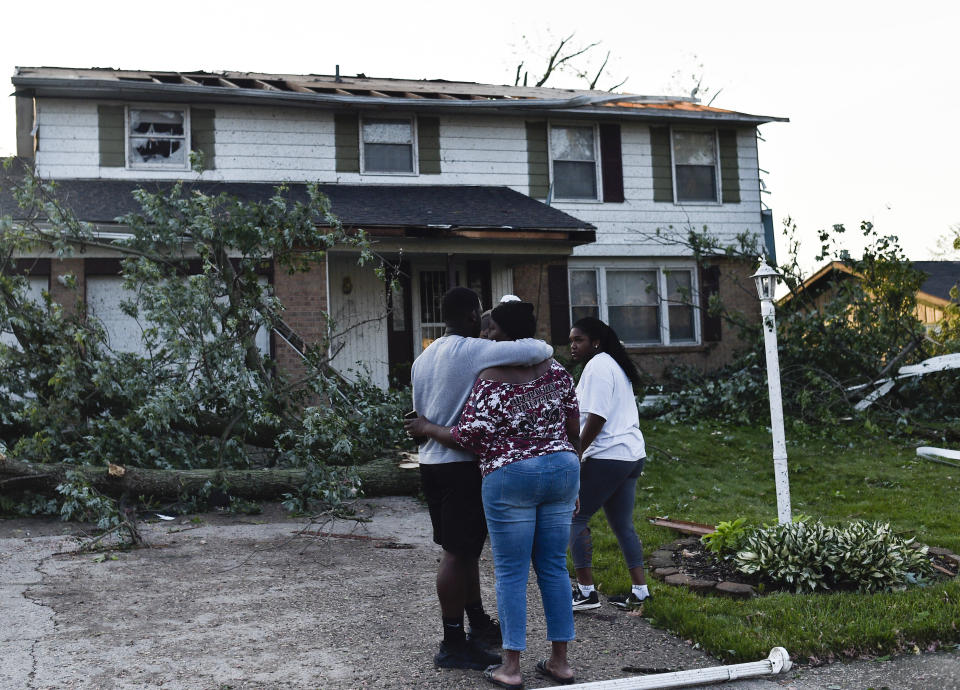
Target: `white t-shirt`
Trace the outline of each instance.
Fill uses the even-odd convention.
[[[593,457],[629,461],[634,461],[646,456],[643,436],[639,428],[639,414],[631,383],[622,369],[610,355],[602,352],[593,356],[585,366],[576,389],[580,410],[580,426],[582,434],[588,414],[593,413],[606,420],[599,434],[583,454],[583,458]]]

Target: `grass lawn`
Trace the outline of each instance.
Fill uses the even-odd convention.
[[[704,649],[730,662],[764,658],[774,646],[784,646],[795,660],[826,659],[841,656],[874,655],[960,643],[960,578],[946,583],[875,595],[847,593],[799,595],[773,594],[741,602],[717,596],[702,596],[650,579],[655,595],[643,612],[656,625],[699,643]],[[856,519],[890,522],[895,530],[932,546],[944,546],[960,554],[960,469],[917,459],[914,446],[903,441],[871,438],[860,426],[837,431],[834,440],[814,439],[792,441],[787,433],[793,515],[803,513],[833,524]],[[649,524],[645,517],[655,515],[712,524],[745,516],[752,525],[777,521],[770,433],[765,429],[746,429],[713,424],[687,425],[641,422],[648,445],[648,464],[637,486],[635,521],[647,554],[681,535]],[[593,519],[595,577],[605,594],[629,591],[629,580],[620,551],[600,511]]]

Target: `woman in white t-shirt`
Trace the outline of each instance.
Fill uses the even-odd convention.
[[[643,470],[646,454],[633,387],[639,380],[639,374],[613,329],[598,319],[586,316],[573,324],[569,339],[572,358],[585,365],[576,390],[580,408],[581,445],[580,510],[572,520],[570,544],[578,585],[573,594],[574,611],[600,608],[600,601],[592,578],[592,542],[588,523],[593,514],[602,507],[623,554],[633,582],[631,594],[608,597],[610,603],[622,609],[634,608],[650,596],[644,574],[642,545],[634,529],[633,516],[636,483]]]

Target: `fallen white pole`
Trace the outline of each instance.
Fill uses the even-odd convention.
[[[627,678],[570,685],[565,687],[572,689],[607,690],[653,690],[663,688],[676,688],[771,675],[789,671],[792,665],[787,651],[781,647],[774,647],[766,660],[725,666],[713,667]]]

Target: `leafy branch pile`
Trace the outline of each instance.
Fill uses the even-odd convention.
[[[804,277],[797,258],[796,226],[788,218],[784,231],[789,243],[789,259],[777,269],[792,294],[777,310],[778,343],[785,416],[801,427],[836,423],[836,418],[850,416],[853,405],[872,388],[873,383],[896,372],[903,365],[914,364],[931,356],[960,352],[960,296],[954,288],[953,303],[945,308],[943,320],[929,333],[917,318],[916,293],[926,278],[906,258],[895,237],[881,235],[871,223],[865,221],[859,230],[867,246],[858,259],[840,246],[846,230],[841,224],[820,232],[817,262],[838,261],[842,266],[830,280],[827,289],[816,292],[801,289]],[[760,323],[728,308],[714,295],[708,308],[713,314],[722,316],[727,327],[737,330],[750,346],[730,366],[708,374],[690,367],[673,369],[667,388],[672,391],[661,404],[647,413],[678,421],[696,416],[741,424],[769,422],[763,341]],[[960,372],[953,370],[902,381],[893,393],[874,404],[870,414],[897,428],[912,430],[960,418]],[[755,260],[762,252],[754,237],[743,235],[733,244],[724,244],[705,231],[690,230],[685,238],[672,235],[667,242],[684,244],[704,266],[717,256]],[[753,283],[741,287],[753,294]]]
[[[176,469],[210,468],[225,470],[264,466],[313,468],[300,499],[335,503],[357,493],[357,478],[350,467],[407,442],[398,421],[409,404],[407,392],[382,392],[363,378],[346,382],[329,367],[329,338],[306,349],[305,377],[291,381],[256,344],[257,333],[280,325],[284,307],[258,275],[268,261],[276,272],[305,273],[333,246],[355,249],[361,264],[373,258],[364,233],[346,231],[314,184],[300,198],[282,185],[265,201],[243,201],[225,194],[206,194],[181,182],[162,192],[135,191],[140,210],[118,219],[124,233],[103,233],[76,219],[58,197],[56,186],[28,175],[12,184],[11,192],[19,207],[16,220],[0,217],[0,330],[13,338],[0,347],[0,440],[10,457],[41,463]],[[22,257],[44,251],[61,260],[92,249],[105,250],[121,257],[121,277],[130,297],[121,308],[140,325],[144,347],[141,353],[113,351],[102,324],[80,304],[60,305],[45,292],[41,303],[30,298],[25,274],[33,260]],[[61,511],[74,504],[95,508],[98,519],[111,511],[98,505],[99,498],[66,488],[56,497]],[[48,504],[22,491],[23,510]],[[3,487],[9,506],[13,483]],[[76,284],[76,276],[66,276],[66,288]]]

